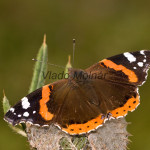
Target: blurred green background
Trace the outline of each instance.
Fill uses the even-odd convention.
[[[104,58],[128,51],[134,51],[144,49],[150,49],[150,1],[143,0],[143,1],[128,0],[124,1],[120,0],[101,0],[89,1],[91,0],[81,1],[77,0],[75,1],[71,0],[55,1],[46,0],[40,1],[34,0],[30,1],[10,0],[1,0],[0,3],[0,92],[0,100],[3,96],[2,90],[5,89],[5,92],[12,105],[13,105],[19,100],[27,94],[31,79],[34,63],[31,59],[35,57],[39,48],[40,48],[43,38],[45,32],[47,36],[47,42],[49,50],[49,62],[60,65],[66,65],[68,54],[72,54],[72,39],[76,38],[75,68],[80,68],[84,69]],[[149,91],[150,83],[150,77],[149,75],[147,82],[140,88],[141,104],[135,112],[131,113],[125,119],[133,124],[128,125],[128,130],[133,136],[129,137],[132,142],[128,146],[133,150],[150,150],[150,95]],[[0,103],[0,150],[10,150],[14,149],[19,150],[28,150],[29,148],[26,138],[20,136],[14,133],[3,120],[3,115],[2,106]],[[61,69],[49,66],[49,70],[59,71]],[[52,81],[47,80],[47,83]]]

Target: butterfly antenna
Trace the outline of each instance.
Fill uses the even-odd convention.
[[[64,68],[66,67],[58,65],[50,63],[47,63],[46,64],[57,67],[65,69]],[[40,60],[38,60],[34,58],[31,60],[41,62],[42,63],[46,63],[42,61]]]
[[[73,67],[74,65],[74,61],[75,49],[75,39],[73,39]]]

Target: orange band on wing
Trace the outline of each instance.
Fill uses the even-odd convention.
[[[121,65],[118,65],[113,62],[110,60],[105,59],[101,61],[100,62],[100,63],[103,62],[105,66],[106,65],[108,67],[113,69],[117,71],[121,71],[128,76],[130,82],[138,82],[138,79],[136,75],[133,71],[128,69],[125,67]]]
[[[86,133],[97,128],[99,126],[103,124],[105,118],[102,119],[102,116],[100,115],[96,118],[91,120],[86,123],[82,124],[74,124],[70,125],[66,128],[62,128],[62,130],[70,134],[79,134]]]
[[[44,120],[48,121],[52,119],[54,115],[49,112],[46,104],[50,99],[50,96],[51,92],[49,86],[45,85],[47,86],[43,86],[42,91],[42,99],[40,101],[40,111],[39,112],[43,119],[46,119]],[[53,85],[52,88],[53,90]]]
[[[139,102],[139,97],[138,94],[136,98],[133,97],[128,100],[123,107],[120,107],[114,110],[113,110],[109,112],[113,115],[111,116],[116,118],[120,116],[124,116],[129,112],[127,111],[131,111],[135,110],[135,108],[139,105],[140,101]]]

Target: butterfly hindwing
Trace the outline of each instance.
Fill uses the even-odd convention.
[[[70,87],[70,89],[68,93],[63,101],[63,104],[58,112],[56,120],[56,125],[58,126],[64,131],[70,134],[79,134],[86,133],[92,130],[97,128],[99,126],[104,122],[104,118],[102,118],[103,113],[102,112],[99,108],[99,102],[98,104],[92,103],[93,99],[92,96],[87,97],[84,87],[82,90],[82,85],[78,86],[79,84],[77,85],[68,85],[67,87],[71,86]],[[88,98],[91,97],[91,99]],[[69,83],[72,84],[74,83]]]
[[[129,111],[133,111],[139,104],[140,103],[139,96],[137,89],[138,88],[133,85],[125,84],[113,82],[108,81],[104,80],[93,80],[93,87],[94,87],[97,94],[102,105],[100,105],[100,109],[103,110],[105,110],[105,115],[108,114],[115,118],[121,117],[125,116],[128,112]]]

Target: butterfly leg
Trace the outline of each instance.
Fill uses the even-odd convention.
[[[112,115],[109,111],[107,114],[107,118],[109,121],[112,117]]]

